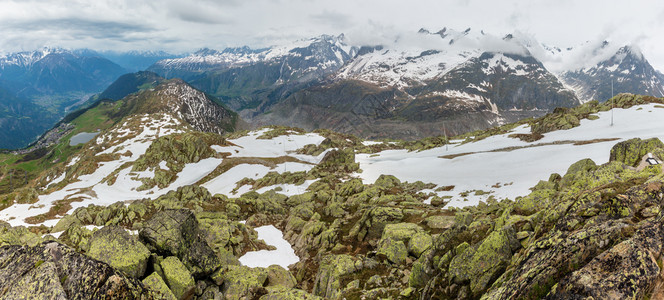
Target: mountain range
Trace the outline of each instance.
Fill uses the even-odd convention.
[[[12,149],[24,147],[30,143],[60,120],[66,114],[87,103],[91,96],[103,90],[121,75],[127,72],[124,68],[98,55],[94,51],[82,50],[71,51],[59,48],[44,48],[39,50],[27,52],[11,53],[0,57],[0,105],[3,110],[0,114],[0,148],[8,148]]]
[[[307,129],[326,128],[372,138],[419,138],[432,135],[456,134],[542,115],[558,107],[569,107],[595,99],[604,101],[611,96],[611,80],[614,81],[614,93],[627,92],[663,96],[663,78],[649,63],[637,48],[602,42],[597,45],[590,43],[565,50],[541,44],[527,36],[517,33],[499,37],[469,28],[461,31],[445,28],[434,33],[423,28],[416,34],[383,45],[353,46],[346,36],[324,36],[298,41],[291,44],[259,49],[231,48],[220,51],[205,48],[186,57],[162,60],[147,69],[167,78],[180,77],[198,88],[219,98],[248,122],[257,126],[275,124],[301,127]],[[584,64],[576,63],[582,56]]]
[[[128,91],[135,92],[141,89],[132,81],[117,81],[109,91],[123,91],[116,95],[103,94],[90,98],[105,89],[124,73],[145,69],[167,79],[180,78],[222,102],[251,126],[276,125],[296,126],[309,130],[325,128],[369,138],[392,138],[413,139],[436,135],[452,135],[543,115],[558,107],[569,107],[595,99],[603,102],[613,94],[624,92],[663,96],[663,75],[652,67],[637,47],[602,41],[563,49],[542,44],[519,32],[500,37],[469,28],[462,31],[444,28],[437,31],[421,30],[393,41],[375,45],[355,46],[349,37],[326,35],[271,47],[254,49],[245,46],[220,50],[203,49],[184,56],[158,51],[102,52],[46,48],[36,51],[7,54],[0,58],[0,90],[4,91],[0,100],[4,108],[0,128],[19,129],[2,139],[1,148],[17,148],[25,146],[64,116],[66,112],[88,105],[101,98],[119,99]],[[153,82],[162,80],[149,75]]]

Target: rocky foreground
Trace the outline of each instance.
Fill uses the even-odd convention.
[[[164,114],[163,108],[155,115],[128,115],[86,147],[72,149],[68,163],[47,155],[39,160],[45,167],[19,189],[0,195],[1,211],[40,214],[6,219],[19,227],[0,222],[0,299],[382,299],[623,299],[664,298],[662,267],[664,174],[661,167],[664,145],[659,139],[621,141],[611,149],[609,162],[600,166],[588,158],[572,164],[564,174],[553,174],[533,187],[529,196],[499,201],[491,195],[478,205],[461,209],[447,207],[451,198],[434,193],[454,187],[420,182],[403,182],[393,176],[381,176],[370,185],[357,178],[361,170],[355,153],[375,153],[390,149],[424,150],[442,146],[448,139],[430,138],[414,142],[364,143],[356,137],[319,130],[313,144],[301,143],[286,153],[284,134],[293,140],[302,130],[277,127],[267,129],[242,148],[232,142],[253,133],[239,132],[224,136],[192,130],[197,127],[178,117]],[[598,111],[647,103],[660,103],[664,100],[620,94],[611,104],[591,102],[573,109],[561,109],[541,119],[527,121],[532,131],[508,136],[528,141],[541,139],[547,132],[578,127],[583,119],[592,119]],[[239,261],[247,252],[275,249],[259,238],[255,227],[274,225],[292,247],[300,261],[289,266],[276,265],[250,268]],[[271,169],[262,177],[233,178],[233,192],[211,194],[210,179],[244,163]],[[143,101],[157,94],[149,91],[83,114],[104,115],[119,106],[153,108]],[[175,185],[187,166],[206,167],[205,160],[219,164],[191,184]],[[499,134],[508,134],[518,123],[466,136],[464,143]],[[284,152],[273,157],[250,151],[251,145],[281,146]],[[308,167],[294,172],[274,170],[284,162],[297,162]],[[111,197],[119,191],[131,191],[131,198]],[[661,163],[655,166],[645,162],[650,156]],[[121,189],[115,185],[135,184],[136,188]],[[117,166],[104,174],[101,165]],[[316,158],[313,164],[293,158]],[[175,82],[156,89],[181,86]],[[86,184],[84,176],[98,178]],[[95,189],[102,185],[118,189]],[[286,191],[292,185],[298,193]],[[478,190],[463,193],[486,193]]]
[[[250,192],[237,198],[215,195],[198,186],[186,186],[156,199],[114,204],[108,207],[96,206],[81,207],[61,220],[50,232],[64,231],[57,238],[33,228],[3,226],[0,237],[0,296],[4,299],[350,299],[582,299],[656,299],[664,297],[662,258],[664,231],[661,205],[664,192],[664,177],[661,166],[644,164],[644,156],[664,157],[664,144],[657,139],[643,141],[635,139],[619,143],[611,150],[611,162],[599,166],[589,159],[572,164],[565,175],[554,174],[534,187],[530,195],[511,201],[494,201],[463,209],[440,209],[444,199],[432,199],[432,206],[422,202],[430,196],[421,192],[426,183],[404,183],[391,176],[382,176],[373,184],[365,185],[358,179],[340,180],[338,175],[357,169],[352,151],[330,151],[315,170],[321,179],[309,187],[305,194],[288,197],[271,191],[261,194]],[[249,268],[240,264],[237,258],[248,251],[270,248],[256,237],[252,227],[274,224],[292,245],[301,260],[287,269],[274,265],[268,268]]]

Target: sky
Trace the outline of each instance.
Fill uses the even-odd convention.
[[[380,44],[416,32],[420,27],[435,31],[446,27],[461,30],[472,28],[500,36],[517,31],[527,34],[541,42],[563,48],[575,46],[588,41],[609,40],[614,43],[635,45],[640,48],[656,69],[664,70],[664,28],[664,1],[648,0],[617,1],[603,0],[416,0],[405,1],[385,0],[170,0],[149,1],[142,0],[0,0],[0,53],[33,50],[44,46],[101,50],[163,50],[175,53],[191,52],[204,47],[219,49],[231,46],[243,46],[262,47],[325,34],[337,35],[343,33],[354,45]]]

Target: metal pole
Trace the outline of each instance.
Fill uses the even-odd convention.
[[[611,116],[611,124],[609,125],[613,126],[614,122],[614,113],[615,99],[613,99],[614,97],[613,83],[613,79],[611,79],[611,87],[612,95],[611,99],[612,103]]]
[[[443,122],[443,127],[444,131],[445,141],[446,151],[448,151],[448,140],[446,132],[446,129],[445,122]]]

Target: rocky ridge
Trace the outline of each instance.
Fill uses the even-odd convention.
[[[664,194],[662,166],[641,164],[649,155],[662,162],[664,143],[657,139],[629,139],[613,145],[606,164],[598,165],[588,158],[574,163],[562,174],[554,174],[538,183],[527,196],[497,201],[493,198],[463,209],[445,207],[446,200],[433,195],[434,185],[421,182],[404,182],[393,176],[381,176],[371,184],[351,176],[360,169],[354,154],[392,147],[416,151],[444,145],[445,138],[380,145],[365,145],[357,137],[326,131],[317,132],[326,139],[318,144],[301,145],[292,155],[322,155],[322,159],[305,172],[273,172],[258,179],[246,178],[241,185],[252,189],[234,197],[212,193],[199,184],[186,185],[155,198],[116,203],[108,206],[84,205],[73,210],[51,227],[1,226],[0,231],[0,251],[20,251],[16,265],[28,270],[68,265],[40,253],[53,246],[79,260],[89,259],[94,271],[117,275],[111,283],[117,284],[108,298],[140,297],[162,299],[370,299],[381,298],[404,299],[563,299],[587,297],[602,298],[656,298],[662,295],[662,198]],[[151,144],[133,163],[137,172],[165,162],[169,169],[216,155],[212,147],[230,143],[217,134],[194,132],[180,126],[177,132],[150,140]],[[270,224],[281,230],[300,260],[286,268],[276,266],[253,268],[242,266],[237,259],[249,251],[270,248],[258,238],[253,228]],[[532,129],[542,133],[577,126],[580,119],[590,118],[593,112],[605,109],[607,104],[589,103],[574,109],[558,111],[531,122]],[[262,131],[261,140],[277,141],[285,135],[292,139],[305,132],[291,128],[275,127]],[[30,272],[15,279],[27,283],[46,283],[56,289],[64,276],[48,272],[52,279],[35,279]],[[279,184],[295,184],[317,178],[298,194],[280,194],[278,188],[259,190]],[[663,100],[621,94],[612,104],[628,106]],[[69,165],[79,172],[97,165],[90,155]],[[106,133],[98,138],[110,141],[93,147],[114,147],[112,134]],[[236,141],[253,133],[239,132],[225,138]],[[73,289],[83,286],[69,277]],[[47,184],[43,180],[30,188]],[[137,249],[129,253],[121,249]]]

